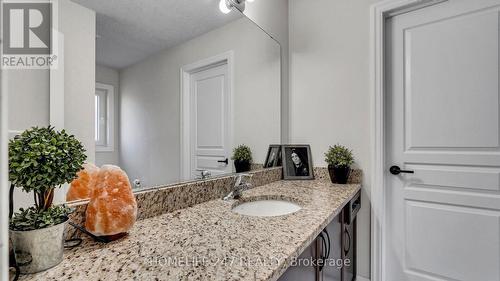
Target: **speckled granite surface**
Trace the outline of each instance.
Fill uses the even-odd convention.
[[[232,212],[230,207],[238,201],[214,200],[154,217],[138,221],[127,237],[109,244],[98,244],[87,240],[80,248],[66,251],[64,262],[47,271],[33,275],[22,276],[20,280],[261,280],[276,280],[286,269],[289,262],[303,251],[326,225],[340,212],[342,207],[360,190],[360,184],[334,185],[325,180],[314,181],[278,181],[244,192],[242,200],[250,200],[256,196],[272,197],[277,196],[291,199],[302,206],[301,210],[288,216],[260,218],[243,216]]]
[[[314,170],[315,179],[318,180],[323,180],[330,181],[330,177],[329,173],[328,168],[324,167],[315,167]],[[362,175],[362,170],[358,169],[352,169],[348,179],[348,183],[352,183],[359,184],[362,182],[362,178],[363,174]]]
[[[220,198],[229,193],[230,189],[234,184],[234,175],[229,175],[205,180],[201,180],[155,187],[141,191],[135,191],[135,194],[138,207],[138,213],[137,220],[149,218],[212,200]],[[276,168],[262,169],[249,172],[252,175],[251,180],[252,185],[256,187],[283,179],[281,166]],[[69,204],[75,211],[70,216],[71,221],[79,225],[83,226],[85,222],[85,213],[88,201],[81,201]],[[66,232],[66,237],[81,237],[81,232],[75,232],[73,227],[67,225]]]
[[[264,165],[262,164],[256,163],[252,163],[251,166],[251,171],[258,170],[260,170],[264,168]]]

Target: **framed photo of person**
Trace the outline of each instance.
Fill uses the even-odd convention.
[[[283,171],[285,181],[286,180],[303,180],[314,179],[312,159],[311,154],[311,150],[309,145],[282,145]]]
[[[264,168],[277,167],[282,166],[282,156],[281,145],[270,145],[268,151],[266,159],[264,164]]]

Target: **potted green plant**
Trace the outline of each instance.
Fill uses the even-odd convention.
[[[328,165],[328,168],[331,180],[334,183],[345,184],[350,176],[351,166],[354,162],[352,151],[346,147],[338,144],[330,148],[325,154],[325,161]]]
[[[234,149],[233,152],[232,160],[234,161],[235,168],[237,173],[245,172],[250,170],[252,159],[252,154],[251,150],[248,146],[244,145],[240,145]]]
[[[69,209],[63,205],[53,206],[54,190],[76,178],[77,172],[81,170],[86,159],[85,150],[82,144],[73,136],[67,134],[64,130],[57,131],[50,127],[34,127],[17,136],[9,142],[9,179],[12,185],[19,188],[28,193],[33,192],[34,206],[27,209],[21,209],[11,218],[9,226],[10,236],[16,259],[22,273],[33,273],[45,270],[59,264],[63,257],[63,239],[65,223],[68,219]]]

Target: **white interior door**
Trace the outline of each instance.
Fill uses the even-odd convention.
[[[191,143],[191,174],[192,178],[199,177],[202,170],[206,170],[215,175],[232,172],[232,170],[229,159],[231,151],[231,144],[230,119],[229,115],[230,111],[230,98],[229,94],[230,88],[228,76],[228,65],[226,63],[202,70],[191,75],[191,94],[190,98],[191,104],[191,131],[190,135]]]
[[[443,280],[500,281],[500,210],[499,87],[499,24],[500,0],[452,0],[443,3],[397,16],[387,20],[386,46],[387,100],[386,115],[388,134],[386,139],[387,163],[386,209],[385,270],[385,281],[423,280]],[[415,173],[394,175],[388,172],[393,164]]]

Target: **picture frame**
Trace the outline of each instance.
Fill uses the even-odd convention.
[[[266,168],[277,167],[282,166],[282,145],[270,145],[267,154],[266,159],[264,163],[264,168]]]
[[[285,180],[314,180],[313,165],[310,145],[282,145],[283,176]]]

